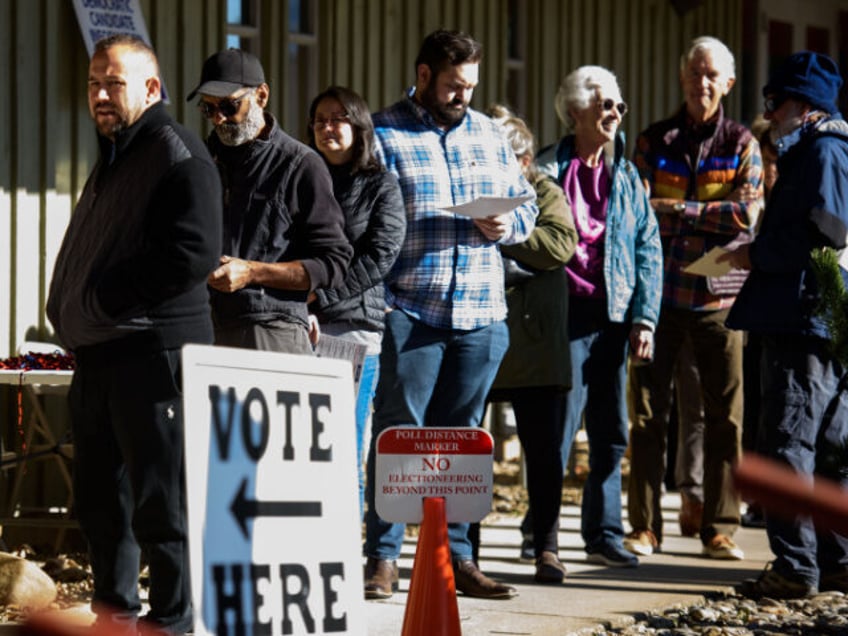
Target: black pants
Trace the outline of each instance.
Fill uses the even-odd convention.
[[[528,513],[522,525],[522,533],[532,532],[536,557],[544,551],[558,553],[558,536],[564,466],[563,468],[561,449],[564,431],[566,392],[558,387],[528,387],[510,390],[511,401],[516,418],[517,433],[523,448],[527,474],[527,486],[529,505]]]
[[[532,534],[534,539],[534,551],[538,558],[544,550],[558,554],[558,537],[564,467],[560,450],[563,441],[566,398],[566,390],[555,386],[527,387],[497,390],[497,401],[510,401],[516,417],[516,428],[523,450],[527,473],[528,510],[521,524],[521,532],[525,535]],[[479,562],[480,523],[471,523],[468,535],[471,542],[474,562]]]
[[[120,623],[133,623],[141,607],[137,591],[141,550],[147,558],[150,572],[150,612],[146,619],[167,632],[184,633],[192,629],[192,612],[185,504],[184,447],[180,376],[180,350],[140,351],[98,345],[80,350],[69,397],[74,443],[74,494],[76,515],[88,543],[94,577],[93,610],[105,618],[107,613]]]

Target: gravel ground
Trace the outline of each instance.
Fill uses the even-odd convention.
[[[689,636],[694,635],[717,636],[765,636],[777,634],[812,636],[822,635],[835,636],[848,636],[848,596],[840,592],[826,592],[808,599],[781,601],[765,598],[758,601],[753,601],[737,595],[728,596],[718,595],[703,602],[686,607],[675,607],[635,616],[636,622],[625,628],[595,633],[599,636],[618,634],[624,636],[649,635],[664,636]]]

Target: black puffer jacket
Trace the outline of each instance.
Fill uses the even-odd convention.
[[[405,236],[406,220],[404,205],[397,178],[388,172],[350,174],[350,165],[337,167],[330,167],[335,193],[345,217],[345,234],[353,246],[354,255],[346,276],[341,284],[335,287],[316,290],[317,298],[309,307],[321,324],[334,323],[348,323],[353,328],[383,332],[385,306],[383,280],[395,261]]]

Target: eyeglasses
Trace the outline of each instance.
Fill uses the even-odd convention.
[[[214,118],[219,111],[225,118],[229,118],[238,113],[241,108],[242,101],[248,96],[249,92],[241,95],[235,98],[222,99],[214,103],[201,100],[198,104],[198,108],[203,116],[208,119]]]
[[[612,98],[607,98],[600,103],[602,110],[606,112],[614,109],[618,111],[619,115],[623,117],[628,111],[628,107],[626,103],[622,102],[616,103]]]
[[[333,116],[327,119],[317,118],[310,123],[311,127],[315,130],[320,130],[329,124],[333,129],[344,123],[349,123],[350,120],[348,114],[343,115]]]
[[[783,105],[788,99],[788,95],[777,95],[775,96],[767,97],[764,101],[764,109],[766,113],[773,113]]]

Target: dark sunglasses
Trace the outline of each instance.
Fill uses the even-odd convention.
[[[242,100],[250,93],[246,93],[236,98],[226,99],[222,99],[216,103],[209,102],[201,100],[198,104],[198,108],[203,116],[208,119],[212,119],[219,111],[225,118],[230,118],[240,111]]]
[[[765,98],[764,102],[764,106],[765,112],[770,114],[774,112],[782,106],[788,99],[788,95],[778,95]]]
[[[628,107],[626,103],[622,102],[616,103],[612,98],[608,98],[603,100],[600,104],[602,108],[605,112],[615,109],[618,111],[619,115],[623,117],[628,111]]]

